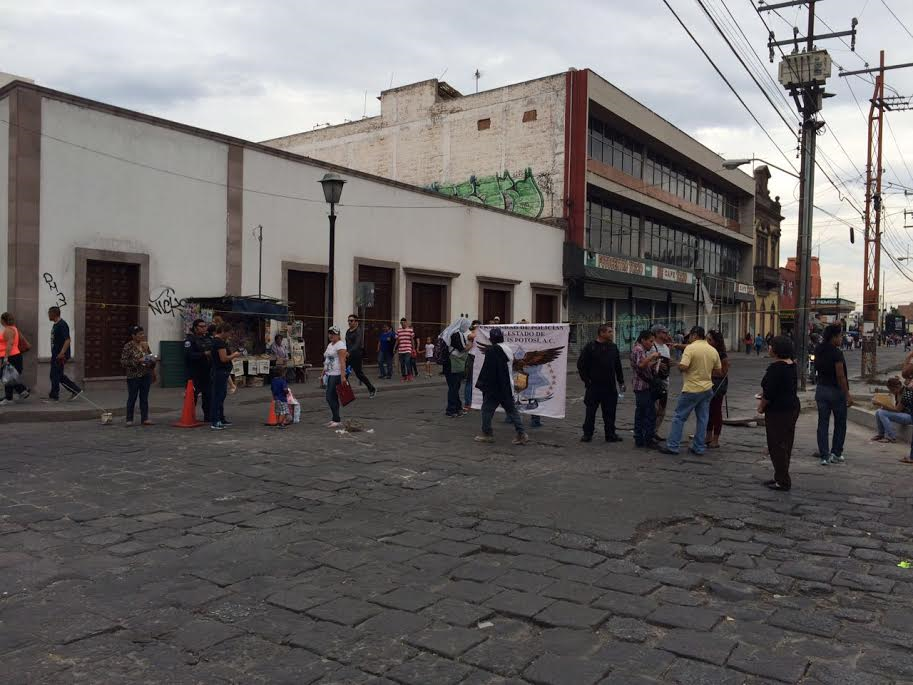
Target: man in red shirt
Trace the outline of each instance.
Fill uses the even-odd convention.
[[[400,321],[400,327],[396,332],[396,350],[399,357],[403,382],[412,380],[411,367],[415,336],[413,328],[409,327],[407,319],[404,316]]]

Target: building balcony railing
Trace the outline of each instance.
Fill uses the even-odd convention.
[[[754,283],[756,288],[766,290],[774,290],[779,288],[780,280],[779,269],[775,267],[763,266],[754,266]]]

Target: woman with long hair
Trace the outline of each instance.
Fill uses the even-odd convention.
[[[722,410],[725,397],[728,390],[728,373],[730,364],[727,355],[725,342],[721,333],[716,330],[710,330],[707,335],[709,344],[716,349],[719,354],[722,368],[712,372],[713,390],[714,394],[710,406],[709,421],[706,436],[706,443],[708,448],[720,448],[719,440],[723,424]]]
[[[134,426],[134,415],[137,398],[139,401],[141,422],[144,427],[152,425],[149,415],[149,392],[155,376],[156,357],[152,354],[146,338],[144,328],[138,325],[134,325],[129,328],[130,338],[124,346],[120,360],[126,375],[128,391],[128,396],[126,408],[126,426]]]
[[[794,348],[791,339],[785,336],[777,336],[772,339],[768,353],[773,359],[766,372],[762,382],[762,398],[759,403],[758,414],[765,414],[765,424],[769,458],[774,468],[774,478],[764,484],[772,490],[787,491],[791,489],[789,469],[796,425],[800,408],[797,392],[798,379],[796,366],[793,360]]]

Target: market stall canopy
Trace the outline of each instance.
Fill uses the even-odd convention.
[[[212,298],[186,298],[186,303],[198,304],[203,308],[210,309],[216,314],[237,314],[261,317],[281,321],[288,321],[289,304],[273,298],[246,296],[224,296]]]

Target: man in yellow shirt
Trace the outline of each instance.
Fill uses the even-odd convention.
[[[702,455],[706,449],[705,438],[709,416],[709,408],[713,393],[712,372],[721,368],[721,362],[718,351],[706,341],[704,328],[696,326],[691,329],[689,337],[690,343],[686,348],[678,366],[684,377],[683,387],[677,403],[666,446],[660,449],[663,454],[677,455],[685,423],[693,410],[696,417],[696,428],[690,452],[697,455]]]

